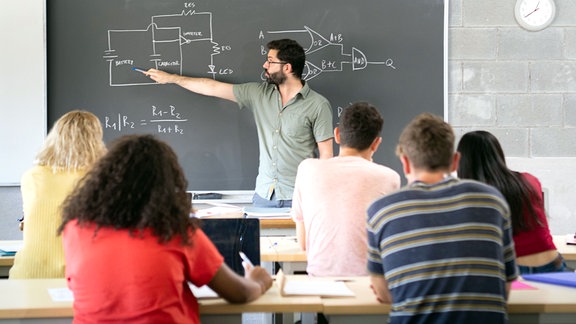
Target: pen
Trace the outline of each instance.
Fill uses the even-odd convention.
[[[241,250],[239,253],[239,254],[242,260],[246,263],[252,267],[254,267],[253,263],[250,260]]]
[[[140,68],[134,67],[131,68],[131,69],[138,72],[145,73],[146,71]]]

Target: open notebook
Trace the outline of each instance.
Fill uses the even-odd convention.
[[[345,282],[320,278],[309,278],[299,279],[286,277],[280,269],[276,275],[276,283],[282,296],[309,296],[332,297],[350,297],[356,295],[348,287]]]

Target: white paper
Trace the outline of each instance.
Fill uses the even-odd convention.
[[[189,286],[192,292],[197,299],[208,298],[219,298],[219,297],[216,292],[214,292],[211,288],[206,285],[202,286],[203,287],[198,287],[191,283],[189,283]]]
[[[345,282],[339,281],[311,280],[300,281],[287,279],[284,286],[284,295],[306,295],[311,296],[334,297],[343,297],[352,296],[356,295],[346,286]]]
[[[53,302],[72,302],[74,299],[72,291],[67,288],[50,288],[49,287],[48,292]]]

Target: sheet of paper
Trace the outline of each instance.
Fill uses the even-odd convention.
[[[219,297],[216,292],[214,292],[211,288],[206,285],[202,286],[203,287],[198,287],[191,283],[189,283],[189,286],[192,292],[197,299],[210,298],[219,298]]]
[[[284,294],[297,296],[298,295],[319,296],[324,297],[341,297],[354,296],[354,294],[347,286],[344,282],[340,281],[318,280],[300,280],[302,281],[288,279],[285,283],[284,288]]]
[[[74,299],[72,291],[71,291],[67,288],[50,288],[49,287],[48,292],[53,302],[72,302]]]

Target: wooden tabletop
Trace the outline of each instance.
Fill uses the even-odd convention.
[[[0,280],[0,319],[13,318],[38,318],[73,317],[72,301],[57,302],[52,300],[49,293],[49,289],[57,289],[66,288],[66,279],[44,279],[10,280]],[[268,292],[257,300],[247,304],[231,304],[219,298],[199,300],[200,315],[221,314],[237,314],[251,312],[285,313],[296,312],[322,312],[322,300],[319,296],[303,297],[282,297],[275,284]]]
[[[369,277],[364,277],[354,277],[336,278],[346,282],[347,286],[356,294],[352,297],[322,298],[317,296],[305,297],[300,296],[290,297],[281,296],[275,284],[265,295],[255,301],[247,304],[231,304],[219,298],[199,300],[201,315],[220,314],[236,314],[250,312],[284,313],[301,312],[322,312],[329,315],[346,314],[356,315],[377,314],[389,314],[390,306],[378,303],[369,285],[370,281]],[[13,318],[40,318],[73,317],[72,302],[68,301],[60,302],[53,301],[47,289],[66,288],[66,279],[30,279],[28,280],[0,280],[0,319]],[[524,282],[537,289],[531,290],[512,290],[508,304],[508,313],[515,314],[563,313],[576,314],[576,289],[567,287],[534,282]],[[305,275],[288,276],[288,278],[296,277],[300,280],[326,280],[326,278],[312,278]]]
[[[306,253],[301,249],[294,236],[261,236],[260,242],[261,258],[261,262],[306,262]],[[567,261],[576,261],[576,245],[566,245],[565,235],[554,235],[554,243],[559,251]],[[0,257],[0,266],[5,267],[9,267],[13,265],[14,259],[13,255],[8,257]],[[274,225],[278,225],[280,220],[266,220],[266,222],[279,222]],[[1,242],[17,242],[15,241],[0,241]],[[283,220],[288,221],[293,223],[292,220]]]
[[[260,246],[261,262],[306,262],[307,260],[306,253],[301,248],[295,236],[260,236]]]
[[[262,229],[285,228],[295,228],[295,223],[292,219],[288,218],[260,218],[260,226]]]

